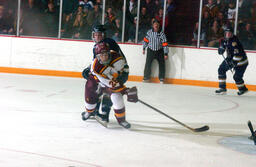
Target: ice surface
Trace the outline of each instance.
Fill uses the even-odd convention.
[[[210,130],[202,133],[194,133],[142,104],[126,102],[126,108],[127,120],[133,125],[130,130],[123,129],[117,123],[114,117],[113,111],[111,111],[110,124],[108,129],[104,128],[94,120],[89,120],[85,122],[81,120],[81,113],[84,109],[84,88],[85,80],[77,78],[68,78],[10,74],[0,73],[0,166],[7,167],[124,167],[167,167],[171,166],[184,167],[254,167],[256,163],[255,145],[247,138],[250,134],[247,124],[248,119],[256,126],[256,92],[250,92],[243,96],[236,96],[236,90],[228,90],[228,94],[223,96],[214,94],[214,88],[197,87],[165,84],[156,84],[132,82],[128,82],[127,86],[137,86],[140,99],[157,108],[163,112],[192,127],[196,128],[206,125],[210,125]]]

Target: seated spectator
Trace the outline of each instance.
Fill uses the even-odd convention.
[[[79,39],[81,38],[81,32],[83,32],[84,24],[84,22],[82,14],[78,14],[75,16],[75,20],[74,20],[72,29],[73,33],[72,38]]]
[[[215,20],[212,25],[212,26],[208,31],[207,35],[208,47],[219,47],[219,41],[224,35],[224,31],[219,25],[217,21],[218,20]]]
[[[198,28],[199,24],[198,21],[195,25],[193,32],[192,44],[193,46],[197,46],[198,36]],[[206,31],[203,27],[200,32],[200,46],[206,46]]]
[[[208,11],[204,11],[204,12],[202,16],[202,20],[201,25],[202,29],[208,30],[209,29],[211,24],[212,24],[212,20],[211,19]]]
[[[60,35],[64,38],[70,38],[72,35],[72,21],[71,17],[72,19],[72,14],[68,14],[70,15],[65,15],[65,17],[62,23],[62,29],[61,31],[62,35]]]
[[[6,15],[5,11],[5,7],[2,5],[0,5],[0,34],[13,34],[13,30],[14,32],[13,28],[14,18],[10,15],[7,14],[6,16],[5,13]]]
[[[202,12],[203,13],[205,13],[206,10],[210,15],[210,19],[214,19],[217,15],[217,14],[219,11],[218,7],[214,4],[214,0],[208,0],[208,3],[203,7]]]
[[[115,23],[113,31],[114,31],[112,36],[112,40],[113,39],[117,42],[121,41],[122,33],[122,26],[121,21],[118,17],[116,20],[115,18]]]
[[[225,17],[224,16],[223,12],[219,11],[221,12],[218,12],[218,14],[216,18],[216,20],[217,20],[220,27],[222,27],[223,31],[226,27],[227,21]]]
[[[245,28],[239,31],[240,33],[238,34],[241,42],[243,44],[244,48],[244,49],[251,50],[255,49],[256,43],[256,38],[255,40],[256,36],[255,31],[253,30],[250,23],[248,23],[242,28]]]

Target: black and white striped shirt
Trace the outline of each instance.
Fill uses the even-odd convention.
[[[147,46],[148,47],[152,50],[155,51],[157,51],[163,48],[164,50],[164,54],[168,54],[168,45],[167,40],[165,35],[162,31],[160,32],[154,32],[153,29],[150,29],[147,33],[145,38],[144,36],[143,46],[143,50],[145,50]]]

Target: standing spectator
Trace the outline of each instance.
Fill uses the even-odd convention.
[[[233,25],[235,20],[236,10],[235,2],[232,0],[231,0],[228,5],[227,18],[230,24]]]
[[[202,12],[203,14],[206,10],[210,15],[210,19],[213,20],[217,15],[217,14],[219,11],[218,7],[214,4],[214,0],[208,0],[208,3],[203,7]]]
[[[148,82],[150,78],[151,72],[151,65],[153,60],[156,58],[159,64],[159,77],[160,83],[164,83],[165,73],[165,60],[169,59],[168,58],[168,54],[169,50],[168,49],[168,45],[166,37],[164,33],[165,32],[162,32],[160,28],[160,24],[156,19],[153,23],[152,27],[153,28],[148,31],[143,43],[143,54],[145,54],[145,50],[147,47],[147,55],[146,62],[144,70],[144,76],[143,80],[144,82]]]
[[[130,0],[128,5],[128,9],[130,13],[133,18],[137,16],[137,1],[135,0]]]
[[[169,15],[171,15],[172,12],[173,14],[176,8],[176,5],[174,1],[175,0],[167,0],[166,9],[166,13]]]
[[[56,9],[53,2],[51,1],[49,1],[48,4],[48,8],[45,10],[44,15],[44,24],[45,28],[44,32],[45,31],[44,35],[47,36],[53,37],[57,37],[58,31],[58,25],[59,13],[57,13]]]
[[[162,28],[163,20],[163,10],[161,7],[155,17],[155,18],[159,23],[160,21],[160,25]],[[168,23],[168,17],[169,19],[168,15],[166,15],[165,20],[165,31],[167,29]]]
[[[155,13],[154,12],[155,6],[152,0],[146,0],[144,1],[146,2],[142,3],[142,7],[144,7],[148,10],[146,11],[151,11],[149,12],[148,13],[149,17],[152,18],[154,17]]]
[[[146,7],[142,7],[141,10],[139,22],[139,30],[143,35],[144,37],[147,31],[150,27],[151,23],[151,19],[148,14],[147,9]]]
[[[212,27],[209,29],[207,35],[208,47],[218,47],[219,45],[219,41],[223,36],[224,33],[222,28],[219,25],[216,19],[213,23]]]
[[[101,23],[102,14],[100,8],[99,9],[99,5],[96,4],[95,6],[94,4],[94,9],[88,12],[88,16],[86,18],[86,22],[89,29],[90,29],[94,28],[92,27]]]

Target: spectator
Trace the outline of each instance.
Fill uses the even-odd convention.
[[[98,5],[96,5],[98,4],[94,5],[94,10],[92,10],[88,12],[88,16],[86,18],[86,22],[88,26],[89,29],[92,29],[92,27],[101,23],[102,15],[101,11],[100,10]]]
[[[208,47],[217,47],[219,46],[219,42],[222,37],[224,36],[224,32],[222,28],[219,25],[217,20],[214,20],[214,21],[211,28],[208,31],[207,35]]]
[[[240,23],[243,22],[248,22],[251,17],[251,10],[250,10],[252,7],[252,5],[251,1],[247,0],[239,0],[238,7],[238,18]]]
[[[0,5],[0,34],[7,34],[8,32],[7,20],[6,19],[4,15],[4,6],[2,5]]]
[[[66,15],[64,21],[62,23],[62,28],[61,33],[62,31],[62,37],[66,38],[70,38],[72,35],[72,21],[71,17],[72,19],[72,14],[68,14],[70,15]]]
[[[26,35],[40,36],[43,31],[42,32],[43,25],[41,21],[42,17],[42,14],[37,6],[35,6],[35,1],[33,0],[28,0],[27,3],[24,4],[23,9],[24,18],[23,27],[24,31],[23,34]]]
[[[235,2],[232,0],[231,0],[228,5],[227,18],[229,22],[233,25],[235,20],[236,10]]]
[[[193,46],[197,46],[198,36],[198,28],[199,24],[198,21],[195,25],[193,32],[192,44]],[[203,27],[200,32],[200,46],[206,46],[206,31]]]
[[[113,38],[116,42],[121,41],[122,26],[121,21],[118,17],[116,20],[115,18],[115,25],[114,26],[112,40]]]
[[[176,5],[174,1],[175,0],[167,0],[166,9],[166,14],[171,15],[173,15],[170,13],[174,13],[174,12],[176,9]]]
[[[147,34],[144,39],[143,48],[143,54],[145,54],[145,50],[147,47],[147,55],[146,62],[144,70],[144,76],[143,81],[145,82],[149,82],[151,73],[151,65],[153,60],[156,58],[159,64],[159,77],[160,83],[164,83],[165,73],[165,61],[168,57],[168,47],[167,40],[165,34],[161,31],[160,26],[160,24],[156,19],[153,23],[152,28],[147,33]]]
[[[84,25],[85,25],[84,21],[83,16],[82,14],[78,14],[75,16],[75,20],[74,21],[72,31],[73,29],[73,34],[72,38],[79,39],[81,38],[81,34],[83,31]]]
[[[58,31],[58,24],[59,14],[56,10],[53,2],[51,1],[49,1],[48,4],[48,8],[45,10],[44,15],[44,16],[45,36],[57,37]]]
[[[88,10],[92,10],[93,9],[93,5],[92,1],[88,0],[79,0],[79,6],[84,6],[82,7]]]
[[[219,12],[225,13],[227,10],[228,5],[226,1],[228,0],[217,0],[216,3],[217,8],[218,6]]]
[[[210,16],[211,21],[212,20],[217,16],[217,14],[219,11],[218,7],[214,4],[214,0],[208,0],[208,3],[203,7],[202,12],[203,13],[205,13],[206,10],[209,14]]]
[[[150,23],[151,19],[150,17],[147,13],[147,9],[146,7],[142,7],[141,10],[139,22],[139,30],[143,33],[141,34],[146,34],[146,31],[150,28],[151,22]]]
[[[128,5],[128,9],[130,13],[134,20],[134,16],[135,18],[137,15],[137,1],[135,0],[130,0]]]
[[[220,27],[224,30],[226,27],[227,21],[225,17],[224,16],[223,12],[220,11],[220,13],[219,11],[216,19],[217,20]]]
[[[243,45],[245,49],[251,50],[255,49],[256,39],[255,41],[256,36],[254,30],[252,28],[250,23],[247,23],[244,28],[239,34],[239,35],[241,42]]]
[[[201,25],[202,29],[208,30],[210,27],[212,20],[211,22],[210,16],[208,11],[204,11],[202,18],[202,22]]]
[[[155,18],[159,23],[160,21],[160,25],[162,28],[163,20],[163,10],[161,7],[155,17]],[[168,23],[168,15],[166,15],[165,20],[165,31],[167,29]]]
[[[152,12],[148,12],[148,16],[151,18],[153,18],[155,14],[154,11],[155,7],[153,1],[151,0],[145,0],[143,4],[142,2],[142,7],[145,7],[147,11],[151,11]]]

